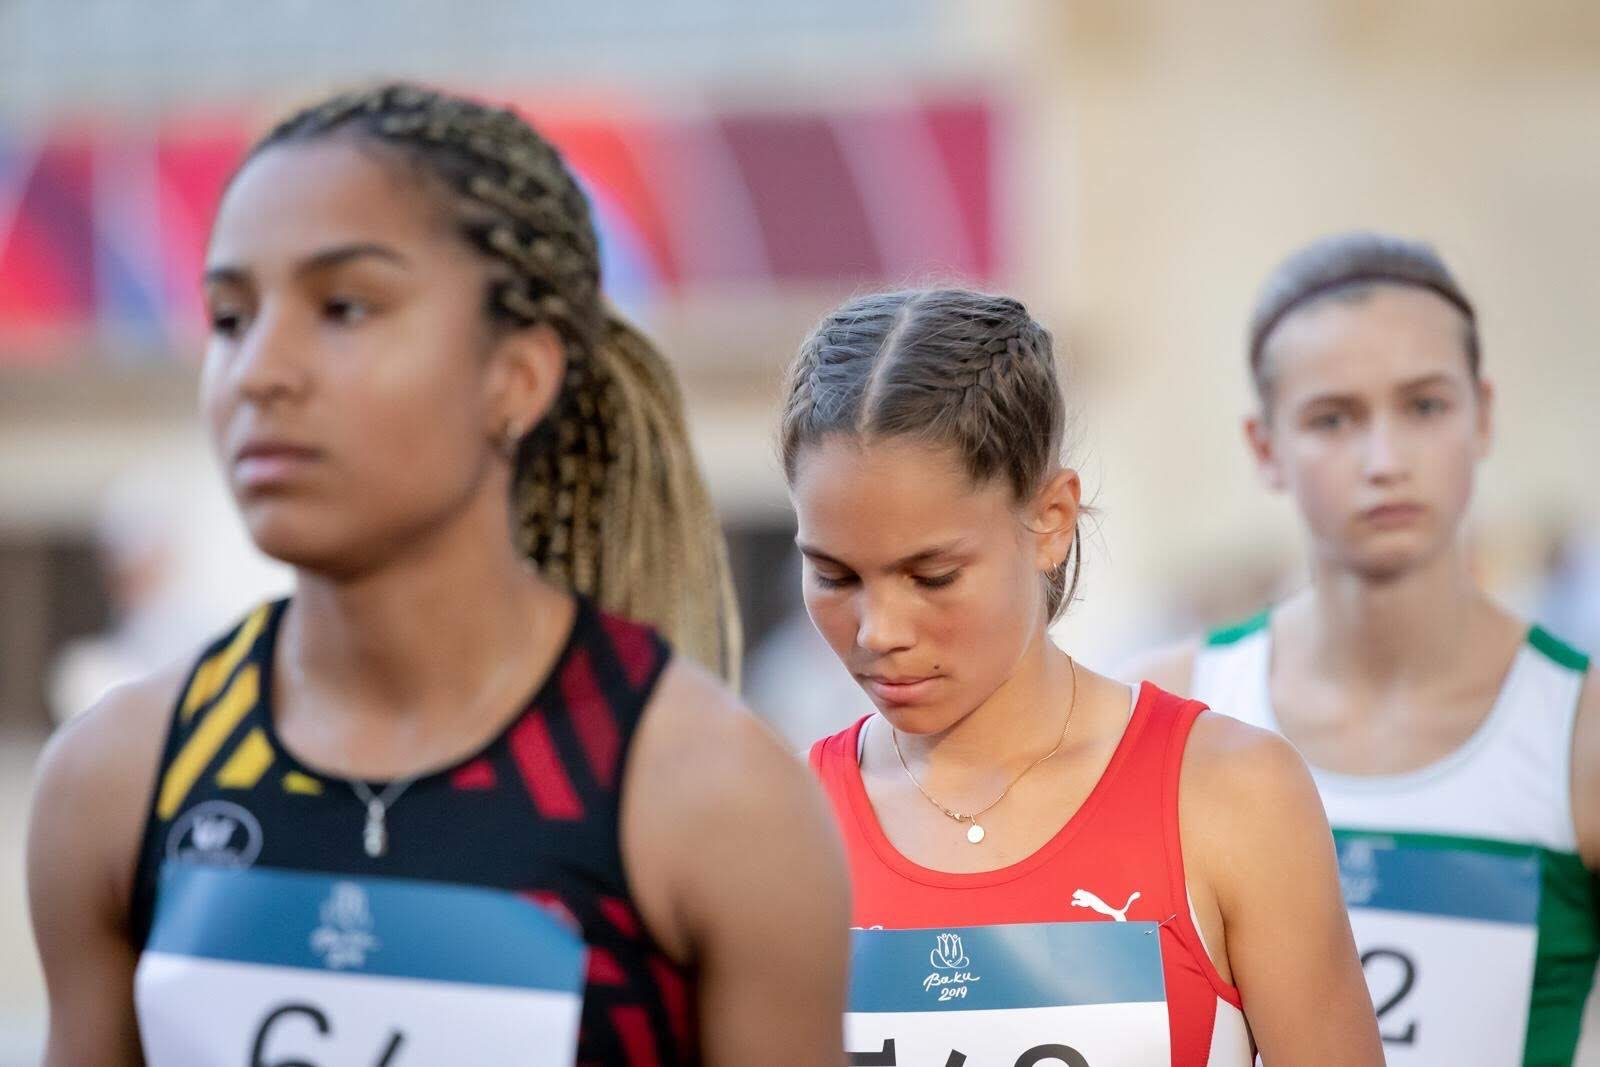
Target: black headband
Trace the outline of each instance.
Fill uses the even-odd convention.
[[[1402,274],[1379,271],[1361,271],[1334,277],[1318,284],[1297,295],[1274,312],[1252,336],[1249,354],[1252,366],[1258,361],[1266,338],[1292,311],[1331,291],[1353,285],[1375,283],[1394,284],[1424,289],[1436,294],[1463,313],[1469,321],[1475,324],[1475,312],[1470,302],[1459,291],[1438,282],[1420,279]]]

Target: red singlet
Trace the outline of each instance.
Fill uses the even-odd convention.
[[[999,870],[977,873],[945,873],[917,865],[898,852],[882,830],[865,789],[859,767],[860,733],[870,716],[813,746],[809,760],[830,799],[847,848],[853,884],[855,925],[862,928],[908,929],[1081,922],[1158,922],[1173,1067],[1246,1067],[1253,1059],[1238,990],[1217,973],[1195,925],[1187,893],[1179,833],[1179,779],[1185,743],[1203,704],[1182,700],[1146,682],[1139,694],[1130,721],[1102,777],[1079,809],[1047,843],[1027,858]]]

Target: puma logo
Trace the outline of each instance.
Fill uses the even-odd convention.
[[[1111,918],[1116,922],[1126,922],[1129,909],[1141,896],[1141,892],[1134,891],[1120,910],[1112,908],[1094,894],[1086,890],[1080,889],[1074,892],[1071,901],[1071,906],[1087,908]]]

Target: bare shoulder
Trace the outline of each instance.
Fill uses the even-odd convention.
[[[677,658],[665,670],[638,729],[624,787],[622,833],[624,858],[639,908],[656,939],[681,961],[704,955],[708,942],[740,927],[738,916],[753,909],[766,924],[770,910],[785,901],[797,914],[826,905],[827,921],[842,930],[849,920],[842,857],[821,792],[806,767],[719,681],[686,659]],[[793,893],[811,900],[789,900]]]
[[[1237,804],[1253,807],[1269,804],[1275,798],[1318,797],[1306,763],[1292,744],[1279,734],[1247,724],[1224,714],[1208,711],[1197,717],[1185,749],[1182,771],[1184,793],[1210,804],[1225,806]]]
[[[755,806],[792,800],[794,790],[810,790],[810,776],[800,760],[719,680],[694,662],[678,657],[664,670],[639,731],[635,761],[643,761],[635,776],[647,789],[653,784],[668,786],[660,800],[670,806],[721,811],[734,798],[747,816]]]
[[[106,800],[132,789],[142,790],[153,775],[159,751],[165,739],[169,719],[186,672],[179,664],[152,675],[115,687],[88,710],[59,727],[45,747],[36,770],[40,799],[57,790],[70,790],[75,796]]]
[[[674,656],[663,671],[651,696],[650,715],[674,719],[674,725],[698,729],[728,729],[731,723],[747,717],[749,713],[731,690],[718,678],[694,661],[682,656]]]
[[[1166,691],[1187,696],[1191,688],[1195,663],[1202,643],[1197,637],[1182,641],[1145,651],[1125,661],[1115,673],[1118,678],[1133,684],[1148,680]]]
[[[1585,674],[1580,690],[1576,710],[1576,729],[1581,732],[1586,731],[1590,736],[1590,745],[1594,750],[1593,757],[1600,761],[1600,672],[1592,665]]]
[[[1230,890],[1284,863],[1285,858],[1302,854],[1317,841],[1331,848],[1331,833],[1312,776],[1298,751],[1280,735],[1210,711],[1198,717],[1183,755],[1179,804],[1184,853],[1225,903]]]
[[[1327,830],[1322,804],[1308,767],[1293,745],[1277,733],[1248,725],[1223,714],[1207,711],[1197,718],[1185,749],[1181,775],[1180,806],[1186,842],[1191,835],[1208,843],[1207,851],[1230,859],[1237,859],[1239,850],[1290,838],[1311,829]]]
[[[1577,834],[1580,853],[1590,870],[1600,870],[1600,676],[1591,664],[1584,677],[1577,703],[1572,741],[1572,815]]]
[[[88,711],[60,728],[39,761],[27,843],[27,879],[30,914],[50,1000],[50,1021],[44,1063],[141,1063],[133,1007],[133,976],[137,958],[128,921],[136,859],[168,717],[184,674],[175,668],[113,690]]]
[[[57,867],[67,876],[80,877],[87,861],[104,874],[97,884],[107,908],[124,907],[131,889],[134,862],[170,714],[186,671],[176,666],[114,689],[83,714],[57,729],[38,761],[28,847],[30,882],[46,887]]]

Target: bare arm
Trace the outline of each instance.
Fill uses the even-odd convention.
[[[1600,871],[1600,680],[1592,667],[1580,693],[1573,736],[1572,805],[1580,855],[1588,869]]]
[[[843,856],[821,795],[806,769],[716,682],[691,665],[676,661],[663,679],[637,737],[623,803],[623,847],[642,914],[663,947],[698,966],[703,1054],[709,1067],[758,1063],[780,1067],[836,1067],[843,1062],[842,1028],[848,960],[849,899]]]
[[[1278,736],[1209,712],[1198,719],[1185,754],[1180,818],[1191,883],[1198,877],[1213,891],[1222,916],[1227,962],[1263,1061],[1270,1067],[1293,1065],[1329,1067],[1381,1065],[1384,1060],[1374,1014],[1340,892],[1334,840],[1310,775],[1292,745]]]
[[[114,691],[98,705],[60,730],[41,757],[28,837],[27,866],[30,909],[50,1002],[45,1067],[116,1067],[143,1064],[133,1007],[133,977],[137,958],[128,931],[129,906],[136,855],[176,677],[162,677]]]
[[[1122,664],[1115,673],[1116,678],[1134,685],[1147,680],[1172,693],[1187,696],[1191,688],[1195,659],[1199,649],[1199,641],[1191,640],[1140,653]]]

